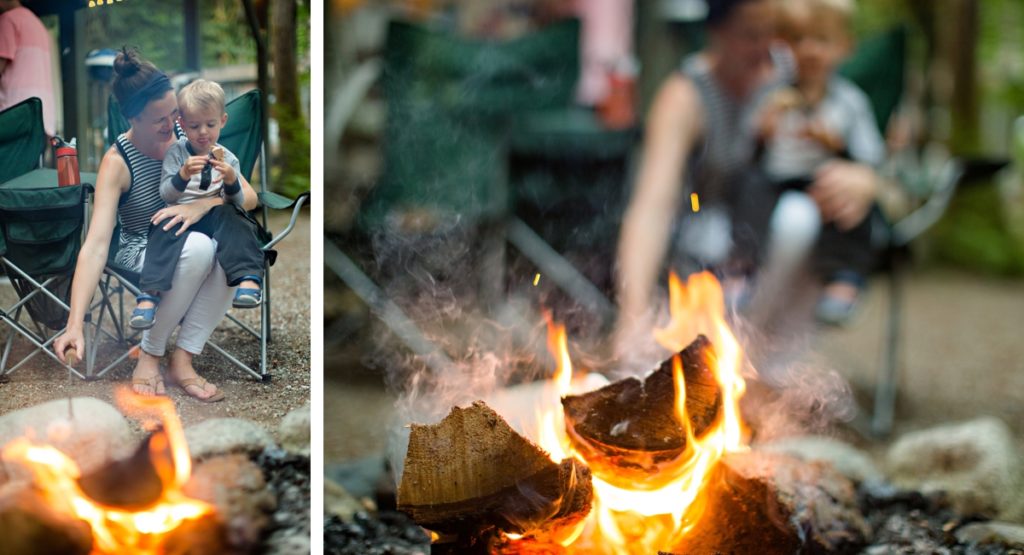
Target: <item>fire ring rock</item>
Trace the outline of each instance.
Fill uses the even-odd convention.
[[[308,403],[288,413],[282,420],[278,428],[278,435],[282,447],[294,453],[309,455],[310,451],[311,425],[310,406]]]
[[[758,449],[764,451],[782,453],[793,456],[805,461],[820,461],[830,463],[839,472],[856,483],[873,482],[877,483],[884,480],[884,476],[869,456],[864,452],[849,444],[837,439],[818,436],[787,437],[785,438],[759,445]]]
[[[133,436],[127,420],[114,406],[98,399],[87,397],[79,397],[72,400],[72,417],[69,421],[68,399],[60,399],[18,410],[0,416],[0,445],[4,445],[17,438],[26,436],[53,446],[66,454],[77,463],[82,472],[87,474],[98,469],[109,460],[120,458],[131,453],[137,440]],[[0,483],[17,478],[29,478],[27,471],[23,474],[11,465],[6,465],[10,476],[0,469]]]
[[[269,447],[275,447],[275,443],[268,432],[259,425],[249,420],[237,418],[215,418],[193,425],[185,430],[185,435],[192,458],[198,460],[222,454],[235,453],[243,453],[256,454]]]
[[[1004,423],[994,418],[983,418],[962,423],[942,426],[905,434],[890,447],[887,456],[887,466],[890,479],[899,487],[927,492],[944,491],[954,508],[964,514],[980,514],[1010,519],[1023,517],[1012,513],[1021,512],[1020,502],[1022,463],[1010,430]]]

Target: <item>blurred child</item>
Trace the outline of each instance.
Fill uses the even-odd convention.
[[[244,212],[240,165],[237,157],[217,142],[227,120],[224,91],[216,83],[197,79],[178,92],[179,123],[185,134],[165,155],[160,190],[161,196],[169,205],[189,203],[201,199],[221,197],[225,203],[214,207],[185,231],[202,233],[216,240],[216,257],[224,271],[229,286],[238,286],[232,304],[239,308],[254,308],[261,304],[261,287],[264,265],[264,256],[255,225]],[[150,227],[139,287],[144,293],[137,298],[138,304],[130,319],[130,325],[138,330],[153,327],[160,293],[171,289],[173,276],[187,233],[179,233],[180,225],[164,230],[162,225]]]
[[[759,141],[757,160],[761,176],[757,187],[768,187],[768,191],[744,191],[752,198],[740,201],[746,212],[759,212],[748,219],[761,223],[752,227],[754,237],[737,238],[737,246],[752,242],[763,243],[771,214],[782,192],[794,189],[805,190],[814,183],[816,172],[829,160],[844,159],[875,166],[881,164],[885,155],[885,144],[877,128],[869,100],[857,86],[837,74],[838,67],[852,50],[851,24],[854,8],[852,0],[785,0],[779,3],[779,34],[791,51],[796,65],[793,83],[766,96],[755,123]],[[824,223],[813,259],[814,271],[825,281],[826,287],[815,314],[820,321],[831,324],[844,324],[853,313],[859,293],[874,262],[870,232],[870,218],[866,217],[859,225],[843,230],[832,223]],[[759,244],[753,247],[752,258],[760,258]]]

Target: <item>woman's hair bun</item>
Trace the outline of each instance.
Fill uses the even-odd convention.
[[[113,66],[114,71],[119,77],[124,78],[130,77],[139,71],[142,64],[142,60],[136,49],[125,46],[121,50],[117,55],[114,61]]]

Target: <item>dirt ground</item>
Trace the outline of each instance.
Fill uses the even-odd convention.
[[[272,343],[268,346],[269,366],[273,381],[266,383],[259,382],[210,349],[195,359],[195,364],[201,375],[218,386],[225,394],[225,400],[218,403],[201,403],[189,397],[173,386],[168,388],[185,427],[213,417],[243,417],[259,423],[273,433],[284,415],[308,402],[310,397],[310,218],[308,208],[302,214],[293,232],[277,246],[279,257],[270,274],[272,309]],[[0,414],[67,396],[90,396],[113,403],[115,387],[128,384],[133,364],[129,361],[123,362],[97,381],[86,381],[69,377],[50,359],[38,356],[29,363],[11,374],[7,383],[0,384]],[[226,319],[214,334],[214,339],[244,362],[254,365],[258,359],[259,345],[256,340]],[[3,281],[0,285],[0,303],[9,307],[16,297],[11,285]],[[289,214],[278,212],[271,216],[270,229],[277,232],[287,226]],[[116,358],[117,346],[112,344],[109,349],[101,348],[97,363],[103,365]],[[258,327],[258,311],[236,311],[249,326]],[[28,342],[18,338],[13,354],[18,361],[29,349]],[[9,329],[0,324],[0,338],[6,338]]]
[[[1020,333],[1024,326],[1024,281],[1012,281],[944,269],[921,269],[913,270],[906,281],[902,331],[900,384],[894,434],[939,423],[992,414],[1006,422],[1020,439],[1024,439],[1024,342]],[[377,372],[362,369],[359,356],[343,348],[328,353],[325,371],[325,457],[327,464],[380,453],[386,444],[389,426],[397,425],[391,419],[394,396],[386,391]],[[888,281],[882,276],[873,281],[858,315],[847,329],[825,330],[805,338],[805,360],[830,368],[849,381],[858,401],[869,401],[881,362],[888,314]]]

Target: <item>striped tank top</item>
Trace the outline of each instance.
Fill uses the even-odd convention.
[[[772,50],[772,60],[778,72],[775,79],[763,85],[746,98],[738,99],[730,95],[720,86],[704,58],[697,55],[687,58],[682,65],[681,72],[693,82],[700,95],[705,119],[702,142],[695,150],[688,164],[687,184],[691,191],[699,193],[702,204],[716,204],[728,201],[731,186],[739,173],[747,170],[752,161],[755,144],[754,121],[758,107],[766,94],[781,85],[791,80],[795,70],[792,58],[786,51]],[[689,199],[685,198],[685,204],[689,207]]]
[[[146,246],[150,220],[155,213],[166,205],[159,192],[163,161],[148,157],[138,150],[124,133],[116,138],[115,145],[125,161],[130,173],[130,186],[128,191],[120,197],[117,215],[119,228],[118,248],[113,261],[121,267],[135,271],[141,271],[144,251]],[[179,137],[184,133],[176,126],[176,133]]]

